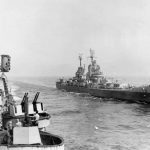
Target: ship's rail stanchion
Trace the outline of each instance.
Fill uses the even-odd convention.
[[[0,129],[2,129],[2,119],[3,105],[3,95],[4,97],[2,89],[0,89],[0,98],[1,96],[0,103]]]

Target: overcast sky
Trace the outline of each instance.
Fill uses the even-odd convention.
[[[78,54],[83,52],[83,62],[87,66],[89,62],[88,56],[90,47],[95,51],[97,62],[100,64],[101,68],[106,75],[150,76],[150,0],[0,0],[0,50],[1,54],[10,54],[12,59],[11,64],[11,75],[24,76],[28,75],[29,76],[59,76],[66,75],[73,76],[79,63],[78,60]]]

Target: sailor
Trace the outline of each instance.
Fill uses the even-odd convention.
[[[19,119],[15,120],[18,121],[16,123],[16,127],[21,127],[22,125],[22,124]]]
[[[38,125],[38,122],[40,117],[37,111],[35,115],[34,114],[35,120],[35,125]]]
[[[8,124],[8,128],[7,129],[12,133],[13,128],[12,123],[12,121],[9,121]]]
[[[13,130],[12,121],[9,121],[8,124],[7,129],[8,137],[7,142],[8,144],[12,144],[13,140]]]

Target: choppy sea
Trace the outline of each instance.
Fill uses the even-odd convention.
[[[150,105],[145,105],[133,103],[129,103],[111,99],[112,100],[91,97],[85,94],[71,93],[64,92],[56,89],[55,84],[56,78],[40,77],[41,78],[24,77],[20,78],[15,78],[11,79],[11,90],[15,98],[18,103],[20,102],[25,92],[29,92],[29,98],[31,102],[34,96],[38,91],[40,92],[39,101],[43,102],[46,109],[51,115],[50,125],[47,129],[47,131],[52,133],[63,137],[65,141],[65,150],[146,150],[150,149]]]

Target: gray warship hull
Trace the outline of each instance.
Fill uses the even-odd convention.
[[[58,82],[56,82],[56,87],[61,90],[64,90],[68,92],[82,93],[86,93],[92,96],[102,98],[111,98],[124,101],[140,103],[150,103],[150,94],[149,92],[139,91],[134,91],[130,89],[108,89],[104,88],[106,89],[100,88],[93,88],[77,86],[69,85],[64,85]]]

